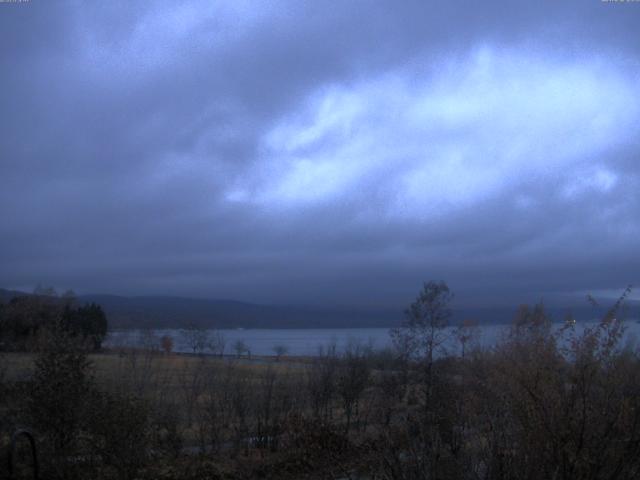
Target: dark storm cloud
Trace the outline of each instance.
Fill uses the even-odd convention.
[[[463,2],[216,3],[204,2],[106,2],[100,3],[34,2],[0,5],[0,217],[1,285],[12,287],[48,283],[84,292],[161,293],[234,298],[257,301],[396,305],[408,301],[423,279],[444,278],[471,304],[534,300],[542,295],[616,289],[638,281],[637,239],[640,228],[638,144],[640,121],[640,40],[637,33],[640,5],[629,2],[485,2],[472,7]]]

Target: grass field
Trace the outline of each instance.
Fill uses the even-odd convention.
[[[221,357],[215,356],[204,356],[188,354],[164,354],[152,352],[130,350],[126,352],[108,351],[88,355],[97,382],[108,381],[121,372],[130,370],[132,366],[150,368],[152,374],[163,373],[169,381],[174,382],[178,373],[205,365],[211,368],[215,368],[231,364],[243,373],[258,376],[268,370],[274,370],[279,373],[304,370],[311,360],[306,357],[284,357],[277,361],[275,357],[263,356],[255,356],[251,358],[230,356]],[[5,379],[9,381],[23,381],[29,379],[35,367],[36,353],[9,352],[0,354],[0,365],[5,373]]]

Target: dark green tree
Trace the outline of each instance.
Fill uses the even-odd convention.
[[[90,304],[76,308],[72,308],[69,304],[65,304],[62,315],[62,328],[66,330],[69,334],[75,337],[79,337],[84,341],[88,341],[94,350],[99,350],[107,332],[108,325],[106,317],[101,307],[94,303]]]
[[[50,475],[59,478],[72,478],[75,470],[70,460],[72,454],[77,451],[80,434],[85,428],[86,409],[90,406],[94,384],[85,350],[79,347],[77,340],[61,327],[45,329],[41,338],[41,349],[35,361],[35,369],[30,386],[27,407],[30,423],[40,433],[44,435],[46,452],[51,461],[48,466],[51,470]]]

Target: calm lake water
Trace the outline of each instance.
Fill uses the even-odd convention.
[[[339,352],[343,350],[351,343],[370,345],[377,350],[392,345],[388,328],[345,328],[343,329],[223,329],[206,331],[211,339],[217,331],[225,340],[225,354],[234,354],[234,344],[238,341],[243,341],[253,355],[274,355],[274,346],[283,344],[288,350],[288,355],[297,355],[302,356],[317,355],[320,349],[335,344]],[[132,330],[111,332],[105,342],[105,346],[127,346],[159,348],[161,337],[165,335],[172,337],[174,345],[173,351],[187,353],[191,351],[188,332],[180,329],[160,329],[152,331]],[[477,328],[476,342],[485,347],[493,346],[506,332],[509,326],[501,325],[486,325]],[[634,320],[625,321],[626,329],[623,344],[635,344],[640,337],[640,323]],[[448,351],[453,354],[459,353],[460,347],[453,337],[453,328],[449,328],[445,331],[452,337],[448,345]],[[590,322],[586,323],[579,323],[574,327],[578,333],[586,326],[596,324]]]

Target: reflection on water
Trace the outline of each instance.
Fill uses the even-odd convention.
[[[226,342],[225,354],[233,354],[235,342],[243,341],[253,355],[275,355],[274,346],[285,346],[289,355],[316,355],[320,348],[335,344],[338,351],[342,351],[351,343],[371,346],[376,349],[392,346],[388,328],[345,328],[343,329],[222,329],[215,331],[222,334]],[[179,329],[161,329],[153,331],[132,330],[110,332],[104,346],[115,346],[119,345],[134,346],[160,347],[160,337],[167,335],[173,338],[173,352],[191,352],[187,331]],[[477,328],[475,343],[484,347],[491,347],[506,333],[509,327],[504,325],[486,325]],[[634,345],[640,336],[640,323],[634,320],[627,320],[625,335],[622,343]],[[459,353],[460,347],[454,336],[454,327],[445,330],[451,336],[446,349],[453,354]],[[582,323],[578,322],[574,327],[579,334],[586,325],[593,326],[596,322]],[[211,353],[211,350],[204,349],[205,353]],[[208,331],[211,338],[214,331]],[[557,328],[563,326],[558,323]]]

